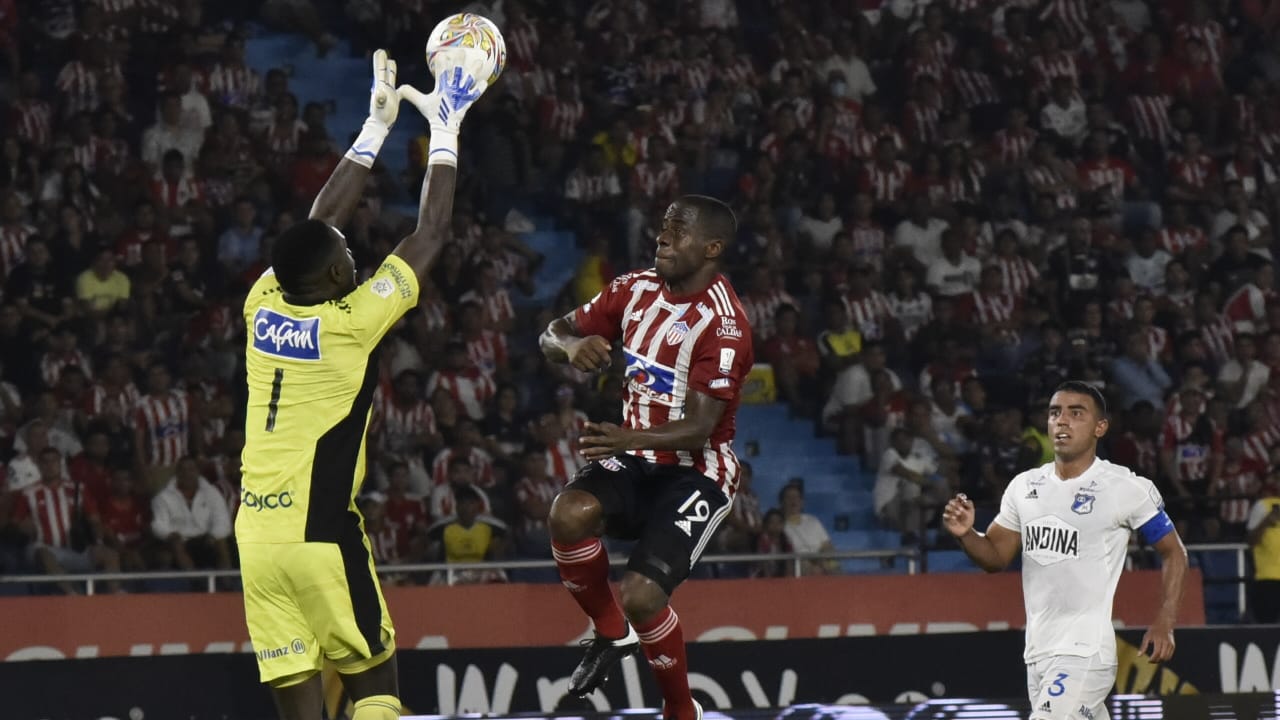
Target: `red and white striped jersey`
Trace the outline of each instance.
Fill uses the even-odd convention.
[[[515,486],[515,493],[517,501],[522,504],[533,498],[539,499],[546,503],[550,504],[563,487],[563,483],[555,477],[547,476],[539,479],[535,479],[528,477],[522,477]],[[521,530],[527,534],[541,532],[546,526],[545,516],[539,517],[521,516]]]
[[[733,61],[725,65],[717,67],[714,72],[717,77],[730,87],[753,87],[756,83],[756,73],[753,65],[746,55],[738,55]]]
[[[1191,437],[1195,429],[1195,422],[1186,420],[1180,414],[1168,417],[1163,425],[1161,444],[1162,450],[1173,450],[1173,456],[1179,478],[1185,481],[1189,480],[1194,481],[1207,479],[1209,473],[1212,454],[1221,451],[1215,432],[1212,437],[1194,442]]]
[[[1216,365],[1220,367],[1234,357],[1234,329],[1225,317],[1220,317],[1209,323],[1199,323],[1201,337],[1214,360]]]
[[[871,194],[876,203],[892,203],[902,198],[907,184],[911,177],[911,168],[907,163],[897,160],[892,168],[883,168],[877,162],[864,167],[859,177],[859,190]]]
[[[851,294],[846,294],[843,299],[848,314],[854,326],[865,339],[872,340],[883,339],[885,332],[885,321],[892,313],[888,299],[878,291],[873,290],[863,297],[857,299]]]
[[[1262,477],[1260,470],[1265,470],[1266,465],[1247,461],[1237,461],[1225,464],[1220,475],[1215,481],[1212,489],[1215,496],[1223,498],[1218,509],[1218,516],[1223,523],[1242,524],[1248,520],[1253,498],[1261,486]]]
[[[154,465],[172,465],[188,453],[189,404],[185,396],[175,392],[171,392],[163,396],[146,395],[138,400],[136,414],[136,425],[142,432],[147,442],[146,457],[148,463]]]
[[[963,108],[968,109],[985,105],[997,104],[1001,102],[1001,95],[991,76],[984,71],[959,68],[951,71],[951,83],[960,100],[960,104]]]
[[[483,294],[478,290],[472,290],[465,293],[459,299],[460,303],[473,302],[480,305],[486,326],[496,330],[505,327],[507,323],[515,319],[515,311],[508,292],[502,288],[498,288],[493,293]]]
[[[1220,67],[1224,44],[1224,34],[1222,26],[1218,22],[1211,20],[1198,24],[1184,23],[1179,25],[1175,30],[1176,43],[1181,47],[1183,53],[1185,53],[1185,45],[1188,40],[1193,39],[1199,40],[1204,46],[1209,56],[1209,63],[1215,67]]]
[[[449,483],[448,471],[449,465],[457,457],[463,457],[475,471],[475,485],[484,488],[490,488],[494,485],[493,464],[493,458],[483,449],[472,447],[465,453],[451,447],[439,451],[433,461],[431,468],[431,476],[435,486]]]
[[[908,101],[903,108],[904,129],[915,145],[927,144],[939,139],[938,124],[941,114],[941,108],[931,105],[914,101]]]
[[[985,175],[985,168],[981,163],[975,160],[970,160],[968,165],[948,177],[945,183],[945,197],[950,202],[976,202],[981,199],[983,182]]]
[[[680,191],[679,172],[677,167],[673,162],[665,161],[660,164],[648,160],[637,163],[633,168],[632,185],[641,197],[653,202],[667,204],[676,198]]]
[[[1064,51],[1058,51],[1051,54],[1036,54],[1030,60],[1030,65],[1033,71],[1035,79],[1034,89],[1040,92],[1048,92],[1052,83],[1056,78],[1063,77],[1070,78],[1073,87],[1079,87],[1079,70],[1074,56]]]
[[[881,138],[887,137],[893,140],[897,151],[902,152],[905,147],[905,143],[902,133],[896,128],[886,123],[877,131],[872,131],[864,126],[858,127],[853,140],[852,149],[855,156],[862,159],[871,158],[874,154],[875,147]]]
[[[504,32],[510,66],[519,70],[527,70],[534,66],[540,44],[540,39],[537,26],[527,19],[507,26]]]
[[[1051,0],[1044,8],[1040,14],[1039,19],[1058,28],[1067,36],[1064,40],[1065,45],[1068,38],[1073,39],[1081,37],[1088,32],[1089,10],[1088,3],[1084,0]]]
[[[442,298],[436,297],[429,299],[423,299],[418,308],[420,314],[426,330],[430,332],[440,332],[447,331],[450,327],[450,307]]]
[[[63,369],[73,365],[78,367],[90,381],[93,376],[91,364],[87,356],[77,348],[69,352],[63,353],[46,352],[41,358],[39,365],[42,379],[47,387],[52,388],[57,386]]]
[[[91,417],[101,416],[105,411],[106,405],[109,400],[114,400],[123,416],[127,417],[134,412],[141,397],[137,387],[131,382],[116,390],[110,390],[100,382],[94,384],[89,393],[86,394],[84,412]]]
[[[1192,225],[1181,228],[1165,227],[1161,229],[1158,235],[1158,245],[1171,255],[1176,257],[1189,250],[1203,250],[1208,248],[1208,238],[1200,227]]]
[[[426,391],[427,397],[433,396],[437,389],[443,389],[450,395],[469,418],[478,422],[484,418],[486,405],[496,392],[496,385],[490,377],[476,368],[470,368],[460,371],[441,370],[433,374],[428,382]]]
[[[4,280],[16,266],[25,260],[25,251],[28,240],[36,233],[36,228],[31,225],[19,222],[0,227],[0,281]]]
[[[78,60],[74,60],[62,67],[55,80],[55,87],[65,98],[65,112],[67,116],[95,110],[99,103],[98,75],[93,69]]]
[[[970,321],[974,324],[982,326],[1006,323],[1010,321],[1017,306],[1017,299],[1012,295],[1005,293],[998,293],[990,294],[975,290],[969,296]]]
[[[382,451],[392,453],[402,453],[408,451],[422,436],[433,434],[437,431],[435,415],[431,406],[424,398],[402,406],[394,400],[394,391],[385,384],[378,388],[373,400],[373,409],[370,432],[376,433]]]
[[[1267,301],[1275,297],[1274,293],[1265,292],[1252,283],[1248,283],[1235,291],[1223,305],[1223,317],[1232,330],[1256,333],[1265,331],[1267,324]]]
[[[39,148],[45,147],[49,141],[52,133],[52,109],[48,103],[39,99],[29,98],[15,101],[12,106],[11,121],[18,138]]]
[[[688,105],[683,101],[677,101],[671,105],[655,109],[654,120],[659,128],[663,128],[668,134],[674,134],[676,130],[684,126],[688,122],[692,120]]]
[[[774,316],[780,306],[787,305],[800,309],[800,304],[784,290],[779,288],[773,288],[769,292],[759,296],[751,294],[741,299],[745,314],[756,338],[762,341],[771,338],[774,332]]]
[[[66,549],[70,549],[72,528],[75,521],[76,493],[78,486],[66,481],[60,481],[54,486],[41,482],[24,489],[18,496],[14,509],[15,520],[20,521],[30,518],[35,526],[35,544]],[[90,516],[97,515],[97,506],[92,494],[85,492],[80,499],[81,513]]]
[[[508,356],[506,339],[504,335],[485,329],[480,329],[475,337],[469,339],[465,338],[460,338],[465,345],[469,359],[483,374],[490,375],[496,372],[498,368],[506,364]]]
[[[209,98],[229,107],[240,109],[248,109],[254,100],[261,92],[261,79],[257,72],[244,65],[234,66],[218,63],[205,75],[204,92]]]
[[[546,461],[546,471],[549,477],[556,479],[562,486],[568,483],[576,473],[585,463],[578,451],[576,443],[566,439],[561,439],[547,449],[544,454]]]
[[[679,75],[683,67],[683,63],[678,58],[672,57],[663,58],[659,57],[649,57],[643,61],[640,69],[642,77],[648,82],[656,86],[668,75]]]
[[[1128,98],[1128,108],[1131,124],[1138,138],[1157,142],[1164,147],[1169,146],[1173,133],[1173,129],[1168,111],[1172,104],[1172,97],[1163,95],[1135,95]]]
[[[1038,136],[1035,130],[1025,127],[1022,131],[1018,132],[1002,129],[994,134],[993,144],[996,155],[1002,164],[1009,165],[1020,163],[1026,159]]]
[[[1201,153],[1194,156],[1183,154],[1177,154],[1170,159],[1169,172],[1175,179],[1184,183],[1192,188],[1203,189],[1216,174],[1216,168],[1213,159],[1205,153]]]
[[[1123,201],[1125,188],[1134,182],[1136,176],[1132,168],[1126,161],[1110,158],[1106,158],[1101,160],[1080,162],[1078,169],[1081,181],[1087,191],[1102,190],[1108,193],[1114,201],[1118,203]]]
[[[1017,298],[1024,297],[1028,289],[1039,277],[1039,271],[1030,260],[1020,255],[1014,255],[1010,257],[997,256],[992,260],[1001,270],[1004,291]]]
[[[1242,440],[1244,457],[1253,462],[1269,465],[1270,461],[1270,448],[1280,442],[1280,426],[1271,425],[1244,436]]]
[[[1040,188],[1045,188],[1050,186],[1059,185],[1067,181],[1055,168],[1047,165],[1031,165],[1025,172],[1028,184],[1033,192],[1041,192]],[[1059,209],[1072,209],[1076,207],[1077,199],[1074,189],[1068,185],[1056,191],[1056,204]]]
[[[401,543],[401,529],[398,524],[388,520],[383,522],[380,529],[369,531],[367,533],[374,561],[379,565],[397,563],[400,558],[399,550]]]
[[[697,96],[704,97],[711,78],[711,67],[706,61],[700,60],[684,61],[681,68],[680,77],[684,87]]]
[[[621,340],[625,361],[626,391],[623,413],[625,427],[643,430],[682,418],[689,393],[696,391],[725,402],[724,411],[703,448],[698,451],[667,451],[639,450],[630,452],[653,463],[690,467],[716,482],[730,499],[736,491],[740,466],[731,446],[742,384],[754,363],[751,327],[745,311],[728,280],[718,275],[707,288],[682,297],[671,294],[654,269],[624,275],[614,280],[590,302],[575,311],[576,326],[583,336],[598,335],[610,341]]]
[[[152,197],[159,206],[172,210],[184,208],[190,201],[199,201],[203,197],[200,186],[199,181],[189,174],[184,175],[177,183],[169,183],[157,170],[151,182]]]
[[[541,101],[540,117],[542,130],[554,138],[563,141],[570,141],[574,139],[585,114],[584,104],[578,99],[566,101],[554,96],[546,96]]]

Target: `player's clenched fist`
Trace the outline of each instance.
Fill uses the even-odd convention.
[[[973,527],[975,516],[973,504],[964,493],[960,493],[948,502],[943,511],[943,520],[944,526],[953,536],[958,538],[968,534]]]
[[[565,349],[569,362],[577,369],[587,372],[591,372],[607,366],[611,363],[611,344],[601,336],[594,335],[578,339],[572,343]]]

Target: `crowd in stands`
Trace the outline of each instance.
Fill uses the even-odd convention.
[[[1280,212],[1280,2],[1260,0],[861,0],[854,2],[764,0],[503,0],[481,9],[504,30],[510,64],[467,119],[453,233],[419,305],[386,339],[372,423],[363,513],[380,563],[548,556],[547,505],[581,463],[574,444],[585,420],[618,420],[623,386],[616,369],[594,378],[542,361],[536,333],[622,272],[648,265],[661,211],[681,192],[707,193],[731,201],[741,225],[726,264],[780,398],[877,477],[873,503],[881,522],[915,542],[953,491],[993,505],[1011,475],[1052,458],[1044,405],[1056,384],[1071,376],[1098,385],[1112,405],[1103,454],[1157,481],[1187,537],[1202,540],[1261,538],[1280,518],[1253,510],[1280,492],[1280,315],[1272,261]],[[264,269],[274,235],[305,214],[356,128],[331,127],[325,102],[300,103],[290,92],[291,68],[251,69],[243,58],[256,4],[133,0],[0,1],[4,118],[0,136],[0,571],[233,567],[231,525],[241,506],[238,453],[243,443],[243,292]],[[425,30],[462,3],[275,0],[263,13],[268,26],[304,31],[324,54],[343,36],[357,55],[390,46],[405,79],[419,72]],[[791,484],[772,510],[745,485],[717,546],[726,550],[823,549],[831,539],[803,508],[803,486]],[[397,178],[378,165],[346,235],[361,268],[373,268],[411,221],[388,208],[415,198],[427,143],[419,137],[407,149],[409,172]],[[540,258],[518,240],[536,214],[576,233],[586,259],[553,307],[525,304]]]

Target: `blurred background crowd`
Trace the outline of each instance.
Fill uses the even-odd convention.
[[[874,477],[875,517],[911,544],[925,537],[939,501],[958,490],[990,506],[1013,474],[1052,459],[1044,406],[1054,386],[1070,376],[1096,384],[1109,398],[1112,419],[1103,454],[1157,481],[1187,538],[1280,543],[1280,519],[1265,499],[1280,495],[1280,312],[1273,267],[1280,196],[1280,2],[1261,0],[575,0],[503,0],[476,8],[500,24],[510,53],[506,73],[467,116],[453,234],[421,303],[384,341],[363,511],[381,563],[549,556],[544,519],[552,497],[581,463],[574,443],[584,420],[617,420],[621,409],[620,367],[597,378],[543,362],[535,338],[548,320],[587,300],[616,274],[650,265],[657,221],[676,195],[696,191],[729,200],[741,223],[726,269],[743,300],[777,397]],[[0,571],[231,567],[236,559],[229,526],[240,507],[245,289],[264,270],[273,236],[305,213],[357,128],[332,126],[331,107],[290,94],[295,69],[246,66],[245,41],[264,28],[304,33],[318,55],[389,47],[404,80],[426,77],[420,50],[428,28],[463,4],[417,0],[274,0],[264,3],[148,0],[0,0],[0,460]],[[406,154],[403,173],[378,165],[346,234],[360,267],[369,269],[400,240],[425,162],[426,136],[381,152]],[[744,490],[718,543],[720,550],[820,549],[831,542],[803,511],[802,482],[772,498]],[[575,233],[585,260],[551,306],[527,303],[542,257],[519,240],[536,213]]]

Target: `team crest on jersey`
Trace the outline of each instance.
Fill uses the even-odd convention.
[[[275,357],[305,361],[319,361],[321,357],[319,338],[321,321],[319,317],[299,319],[261,307],[255,314],[252,331],[253,335],[253,347],[261,353]]]
[[[1075,495],[1072,505],[1072,511],[1078,514],[1087,514],[1092,512],[1096,495],[1081,492]]]
[[[670,345],[677,345],[683,341],[689,331],[689,327],[687,323],[683,321],[678,321],[670,327],[666,335],[666,342]]]
[[[599,461],[599,465],[603,468],[610,471],[615,472],[621,471],[623,467],[622,463],[615,457],[608,457]]]

